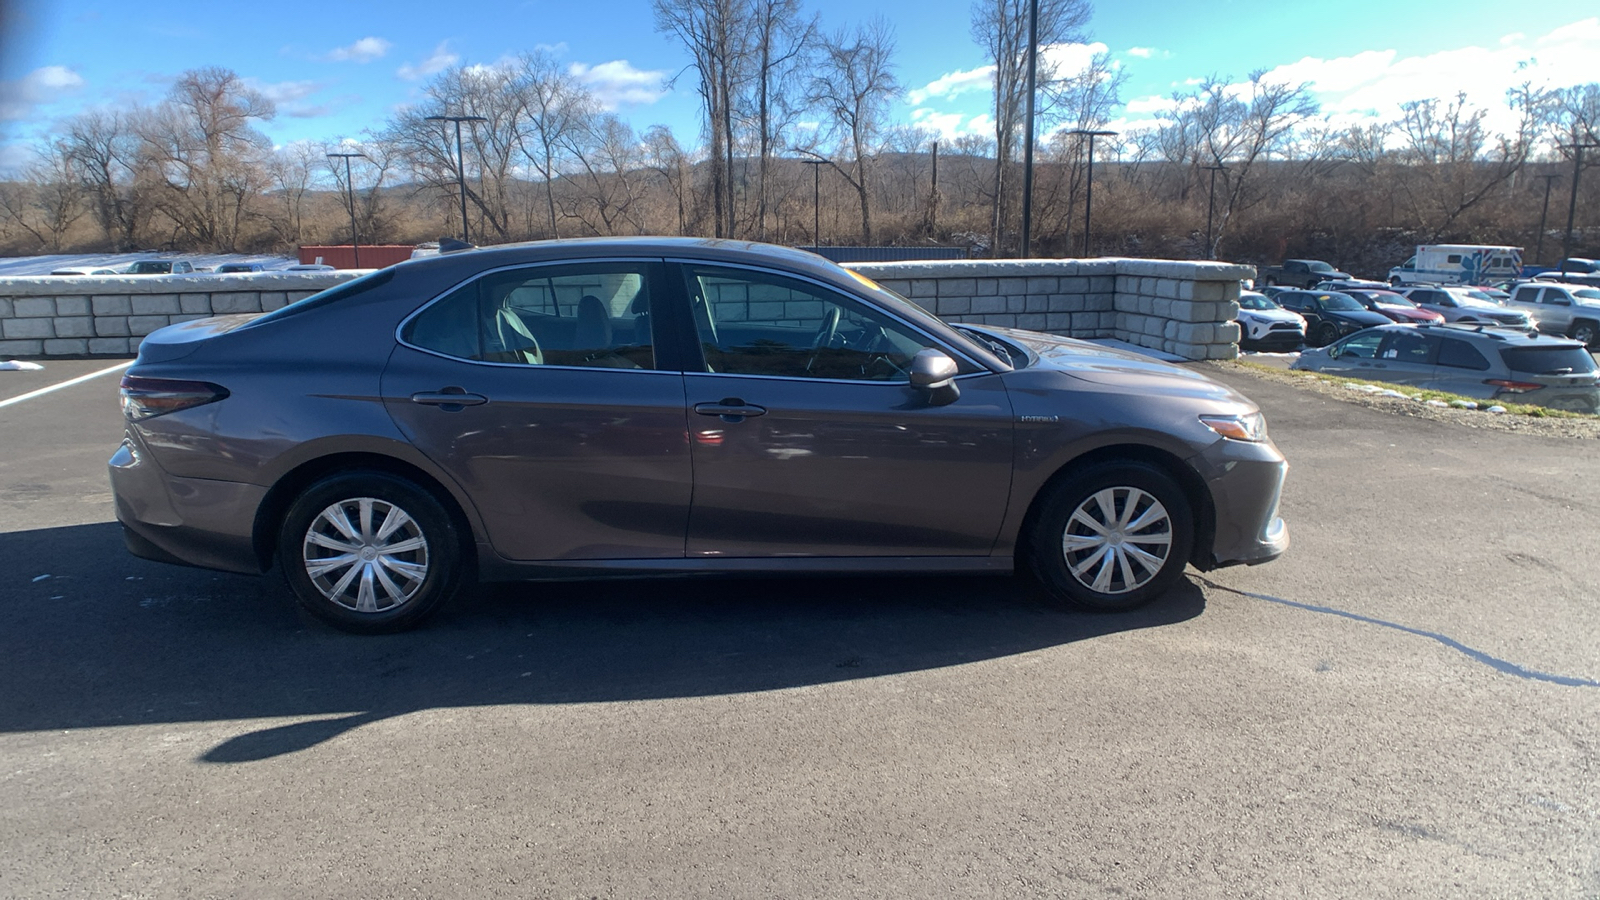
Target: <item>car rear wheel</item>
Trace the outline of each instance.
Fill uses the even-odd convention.
[[[1037,577],[1055,601],[1099,611],[1121,611],[1136,608],[1164,594],[1181,577],[1193,544],[1193,513],[1181,489],[1164,471],[1144,463],[1106,463],[1087,468],[1055,486],[1046,498],[1027,541],[1029,560]]]
[[[433,496],[409,480],[381,472],[351,472],[332,475],[312,485],[292,504],[283,522],[278,544],[279,563],[301,606],[314,616],[344,631],[369,634],[393,632],[413,627],[437,610],[459,587],[460,540],[447,512]]]

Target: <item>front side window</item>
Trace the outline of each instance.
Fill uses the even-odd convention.
[[[860,301],[824,287],[772,273],[687,265],[684,269],[699,339],[709,371],[721,373],[870,381],[907,382],[912,357],[930,343],[911,328]]]
[[[639,263],[596,263],[590,264],[522,268],[487,274],[457,288],[419,313],[403,329],[401,339],[417,347],[461,359],[495,363],[631,369],[655,368],[647,266]]]
[[[1336,358],[1359,358],[1370,359],[1377,358],[1380,345],[1385,337],[1384,332],[1374,330],[1353,336],[1340,344],[1335,354]]]

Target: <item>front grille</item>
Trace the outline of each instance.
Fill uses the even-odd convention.
[[[1293,323],[1275,323],[1269,326],[1269,331],[1286,331],[1298,333],[1302,330],[1300,326]]]

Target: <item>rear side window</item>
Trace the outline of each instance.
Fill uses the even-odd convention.
[[[1501,351],[1502,358],[1512,371],[1543,375],[1589,373],[1597,370],[1595,360],[1585,348],[1575,347],[1534,347],[1506,348]]]
[[[1537,300],[1538,288],[1530,287],[1519,287],[1513,296],[1513,302],[1526,303],[1535,303]]]
[[[1438,357],[1438,364],[1444,366],[1482,371],[1490,368],[1490,362],[1474,347],[1465,341],[1445,339],[1441,345]]]

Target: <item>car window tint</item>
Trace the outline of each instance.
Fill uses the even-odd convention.
[[[1474,347],[1465,341],[1449,339],[1444,339],[1441,345],[1438,357],[1438,365],[1475,370],[1486,370],[1490,368],[1489,361]]]
[[[1435,365],[1438,356],[1440,341],[1437,337],[1410,331],[1390,333],[1381,352],[1381,357],[1405,365]]]
[[[632,369],[649,369],[655,366],[646,268],[641,264],[599,263],[590,265],[525,268],[487,274],[459,288],[429,306],[408,323],[401,338],[415,346],[462,359],[501,363]]]
[[[843,294],[805,282],[770,273],[708,267],[686,267],[688,289],[708,370],[721,373],[855,380],[906,382],[913,355],[928,345],[925,339],[900,322]]]
[[[1359,334],[1347,339],[1338,347],[1338,358],[1363,358],[1372,359],[1378,356],[1380,345],[1386,335],[1380,331]]]
[[[1582,374],[1595,372],[1597,368],[1594,358],[1585,348],[1574,346],[1564,347],[1539,347],[1507,348],[1501,351],[1502,357],[1512,371],[1544,375],[1555,374]]]

